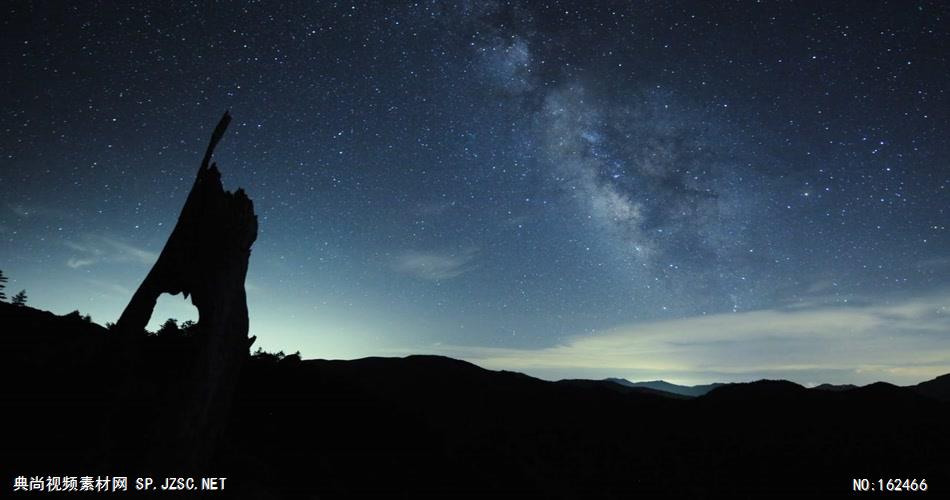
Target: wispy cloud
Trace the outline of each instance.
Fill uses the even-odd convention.
[[[85,281],[102,294],[121,300],[127,300],[132,294],[131,290],[119,284],[95,279],[86,279]]]
[[[477,249],[466,249],[458,252],[427,252],[411,250],[398,255],[394,262],[394,270],[423,280],[436,281],[442,281],[451,279],[459,276],[471,269],[470,263],[476,257]]]
[[[87,235],[80,241],[66,241],[63,243],[77,254],[67,259],[66,264],[69,268],[77,269],[102,263],[135,263],[149,265],[157,260],[158,254],[154,252],[131,245],[114,237],[97,235]]]
[[[20,217],[29,217],[31,214],[30,210],[21,204],[9,204],[5,204],[9,210],[15,214]]]
[[[950,371],[950,291],[893,302],[881,301],[859,305],[829,305],[795,309],[770,309],[739,313],[731,313],[619,326],[601,333],[574,337],[560,345],[536,349],[520,349],[454,346],[440,346],[429,351],[462,358],[489,368],[516,370],[548,377],[591,376],[625,376],[633,378],[663,378],[689,382],[748,380],[766,377],[783,377],[802,382],[846,382],[884,380],[900,383],[913,383]]]
[[[944,257],[934,258],[922,260],[916,263],[916,267],[926,269],[946,269],[950,268],[950,258]]]
[[[75,213],[60,209],[37,205],[29,205],[21,203],[6,203],[5,205],[8,210],[17,216],[24,219],[38,217],[44,217],[48,218],[72,220],[78,218]]]
[[[73,269],[77,269],[95,264],[98,260],[91,258],[78,258],[74,257],[67,260],[67,266]]]

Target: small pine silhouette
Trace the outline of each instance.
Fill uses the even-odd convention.
[[[173,318],[170,318],[165,321],[155,333],[155,335],[163,337],[171,337],[180,335],[182,331],[178,324],[177,320]]]
[[[5,275],[4,277],[2,270],[0,270],[0,301],[2,301],[6,300],[6,296],[3,290],[5,288],[5,284],[8,280],[8,279]]]
[[[28,298],[25,290],[21,290],[21,291],[14,295],[11,300],[11,304],[18,306],[25,306]]]

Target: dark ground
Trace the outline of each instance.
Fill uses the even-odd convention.
[[[906,389],[883,383],[852,389],[816,391],[783,380],[721,386],[703,397],[691,398],[597,381],[547,382],[516,373],[488,371],[463,361],[430,356],[332,361],[252,356],[244,366],[225,442],[207,471],[154,471],[147,464],[148,446],[162,437],[149,435],[150,421],[174,409],[156,408],[188,368],[179,361],[194,342],[185,336],[149,337],[134,376],[123,375],[116,342],[105,329],[76,315],[56,316],[43,311],[0,303],[2,410],[7,425],[2,447],[3,495],[8,496],[16,476],[89,475],[161,476],[166,472],[190,476],[227,476],[226,493],[177,493],[174,497],[313,498],[636,498],[681,497],[687,498],[872,497],[881,493],[852,493],[852,479],[927,479],[928,492],[885,493],[894,498],[948,498],[950,486],[950,375]],[[115,409],[114,390],[135,383],[136,400]]]

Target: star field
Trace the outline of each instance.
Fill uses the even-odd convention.
[[[266,3],[11,5],[4,6],[0,131],[0,267],[9,278],[8,290],[27,289],[32,305],[62,314],[77,308],[99,322],[114,321],[171,232],[215,121],[226,108],[236,118],[215,155],[228,189],[244,187],[253,200],[261,224],[247,282],[252,332],[266,350],[300,350],[305,357],[349,357],[434,352],[549,378],[619,376],[701,382],[781,377],[801,382],[917,381],[950,370],[950,242],[946,214],[950,200],[947,6],[939,2],[733,2],[723,6],[700,2],[341,2],[293,6]],[[194,319],[195,309],[178,297],[165,297],[152,320]]]

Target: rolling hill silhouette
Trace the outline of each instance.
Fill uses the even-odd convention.
[[[930,380],[922,382],[913,387],[914,391],[919,394],[944,401],[950,401],[950,374],[945,374]]]
[[[621,378],[608,378],[607,381],[630,387],[646,388],[669,393],[692,397],[701,396],[725,384],[718,383],[692,386],[686,386],[675,384],[661,380],[634,382]]]
[[[229,477],[230,495],[247,498],[462,497],[594,498],[671,497],[689,498],[839,496],[851,494],[853,478],[927,478],[933,499],[945,493],[950,465],[946,376],[908,388],[881,383],[846,391],[814,391],[784,380],[723,385],[702,396],[691,398],[603,381],[543,381],[519,373],[486,370],[467,362],[442,357],[368,358],[349,361],[301,360],[295,357],[251,356],[242,370],[225,437],[207,472]],[[157,475],[146,463],[149,421],[157,416],[154,406],[183,371],[175,360],[195,345],[188,336],[147,336],[136,399],[121,409],[108,408],[110,395],[124,382],[115,375],[115,335],[75,314],[64,316],[0,302],[3,350],[3,411],[13,432],[5,439],[3,462],[6,475],[67,474]],[[123,417],[113,435],[123,437],[108,464],[123,463],[123,470],[100,470],[95,450],[102,437],[95,426],[106,412],[115,410]],[[196,476],[197,471],[175,471]]]
[[[851,384],[835,384],[823,383],[812,388],[813,390],[832,391],[846,391],[856,389],[858,386]]]

